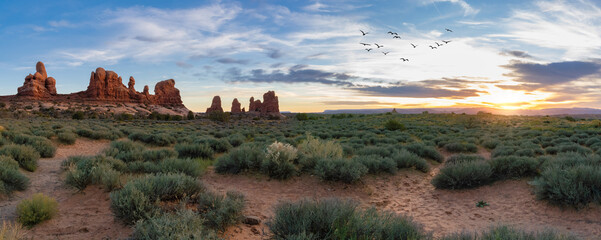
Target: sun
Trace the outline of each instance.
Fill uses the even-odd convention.
[[[551,93],[536,91],[526,92],[528,91],[503,89],[496,87],[492,87],[488,89],[486,94],[481,95],[477,97],[472,97],[468,99],[470,100],[484,105],[488,105],[491,107],[510,110],[525,109],[536,108],[537,102],[543,101],[551,96]]]

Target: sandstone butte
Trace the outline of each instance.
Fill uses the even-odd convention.
[[[165,80],[157,83],[154,89],[154,95],[149,94],[149,87],[145,86],[142,93],[135,91],[135,79],[130,76],[127,88],[122,82],[122,78],[116,73],[112,71],[108,71],[102,68],[98,68],[91,74],[87,90],[69,94],[57,94],[56,85],[56,80],[48,75],[42,62],[36,63],[36,72],[25,77],[24,85],[19,87],[16,95],[8,96],[0,96],[0,101],[42,101],[65,102],[78,102],[83,103],[92,102],[115,103],[137,103],[151,105],[156,105],[181,110],[177,112],[187,113],[187,109],[182,102],[179,90],[175,86],[175,81],[172,79]]]
[[[221,106],[221,98],[218,96],[214,96],[213,101],[212,99],[212,103],[210,107],[211,108],[207,108],[206,113],[217,112],[223,112],[223,110]]]
[[[274,91],[269,91],[263,95],[263,102],[260,100],[254,100],[254,96],[250,98],[250,104],[248,113],[251,115],[274,116],[281,118],[286,118],[280,114],[279,107],[279,101]],[[212,101],[210,108],[207,108],[206,113],[217,112],[223,112],[221,104],[221,99],[219,96],[215,96]],[[245,113],[244,108],[240,109],[241,105],[237,98],[235,98],[232,103],[231,112],[235,114],[240,113]]]

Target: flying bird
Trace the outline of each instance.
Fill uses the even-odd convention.
[[[447,44],[452,41],[449,40],[449,41],[442,40],[442,42],[445,42],[443,43]]]
[[[446,28],[444,29],[449,32],[454,32],[450,29]]]
[[[442,44],[440,44],[437,42],[434,43],[438,46],[442,46]]]
[[[372,44],[363,43],[359,43],[362,44],[364,46],[370,46]]]
[[[400,60],[404,61],[402,62],[409,61],[409,59],[405,58],[400,58]]]
[[[394,35],[393,32],[389,31],[388,30],[388,34]]]
[[[370,50],[371,52],[372,48],[366,48],[365,50],[369,52]]]
[[[415,48],[419,45],[414,45],[413,43],[410,44],[414,47],[412,48]]]
[[[362,31],[364,30],[360,30],[360,31],[364,37],[367,33],[368,35],[368,32],[366,32]]]
[[[386,55],[391,52],[381,52],[385,55]]]
[[[437,47],[434,47],[430,45],[428,46],[432,49],[437,49]]]
[[[374,43],[377,47],[378,48],[384,47],[384,45],[380,45],[376,43]]]
[[[401,37],[397,35],[393,36],[393,39],[397,38],[395,39],[401,39]]]

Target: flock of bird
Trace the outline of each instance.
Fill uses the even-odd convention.
[[[452,41],[448,40],[442,40],[443,44],[436,42],[434,42],[435,46],[431,45],[428,46],[433,50],[450,43]],[[390,31],[389,30],[387,34],[391,35],[393,39],[398,39],[400,40],[401,38],[398,33]],[[372,44],[360,42],[360,44],[364,46],[366,51],[369,52],[374,49],[372,47],[368,47],[368,46],[372,46]],[[376,43],[373,44],[378,48],[376,49],[382,48],[385,46],[384,45]],[[365,36],[370,33],[362,30],[358,30],[361,32],[362,36]],[[409,60],[409,59],[404,57],[399,59],[403,61],[404,62],[410,61]],[[417,48],[419,46],[418,45],[411,43],[410,44],[413,48]],[[381,52],[385,55],[389,55],[390,51],[387,52],[383,51]],[[445,28],[445,31],[449,32],[453,32],[451,29]]]

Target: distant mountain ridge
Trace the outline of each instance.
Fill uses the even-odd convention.
[[[537,109],[524,109],[512,110],[489,108],[412,108],[408,109],[396,108],[396,112],[402,114],[417,114],[426,111],[430,113],[437,113],[476,114],[479,112],[485,112],[500,115],[519,115],[534,116],[541,115],[539,116],[550,115],[601,115],[601,109],[589,108],[559,108]],[[391,112],[394,108],[384,108],[382,109],[350,109],[326,110],[321,113],[326,114],[337,114],[342,113],[365,114],[373,114]]]

